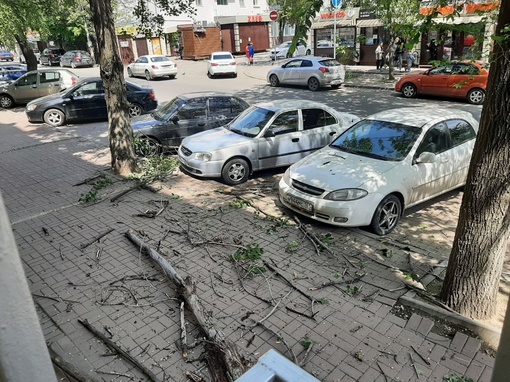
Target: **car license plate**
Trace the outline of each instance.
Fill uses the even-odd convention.
[[[284,198],[288,203],[298,209],[309,213],[313,213],[313,206],[311,203],[289,195],[285,195]]]

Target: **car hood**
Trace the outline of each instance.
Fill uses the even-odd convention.
[[[229,130],[223,127],[213,129],[198,133],[184,139],[182,145],[194,152],[210,152],[224,148],[251,141],[253,138],[240,135]]]
[[[151,114],[145,114],[143,115],[131,118],[131,125],[134,132],[154,127],[158,125],[163,124],[163,122],[158,120],[154,119]]]
[[[290,174],[292,178],[310,185],[327,190],[331,191],[343,188],[355,188],[363,186],[373,189],[378,188],[384,185],[386,181],[386,173],[397,166],[401,162],[385,161],[348,153],[331,148],[328,146],[299,161],[290,167]]]
[[[62,93],[55,93],[53,94],[52,94],[38,98],[29,102],[29,105],[34,104],[40,104],[45,103],[49,101],[55,100],[63,98],[62,95]]]

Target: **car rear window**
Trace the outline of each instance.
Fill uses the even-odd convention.
[[[325,59],[327,60],[323,60],[319,61],[320,64],[326,67],[340,66],[341,64],[337,61],[334,59]]]
[[[224,54],[220,54],[222,55],[213,55],[213,58],[211,59],[215,60],[230,59],[234,58],[231,56],[233,55]]]
[[[170,61],[167,57],[163,56],[160,56],[156,57],[152,57],[149,59],[153,62],[157,62]]]

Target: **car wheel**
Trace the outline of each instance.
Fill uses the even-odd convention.
[[[76,64],[73,62],[72,61],[70,65],[71,67],[71,68],[75,69],[76,68]]]
[[[11,108],[14,104],[13,98],[9,96],[4,94],[5,95],[0,95],[0,107],[5,108]]]
[[[471,89],[468,94],[468,101],[473,104],[477,104],[478,105],[483,103],[485,98],[485,91],[481,89],[477,88],[478,89]]]
[[[332,85],[330,86],[334,89],[337,89],[341,86],[339,85]]]
[[[279,84],[279,80],[276,74],[272,74],[269,79],[270,81],[270,85],[273,87],[277,87]]]
[[[170,80],[171,79],[175,79],[176,77],[176,75],[169,75]]]
[[[140,156],[146,157],[160,154],[162,150],[161,144],[155,139],[150,137],[140,137],[135,139],[135,153]]]
[[[377,234],[381,236],[385,235],[391,232],[397,225],[399,221],[401,214],[402,210],[402,206],[400,200],[394,195],[387,195],[381,202],[378,206],[374,213],[371,224],[371,229]]]
[[[65,123],[65,114],[61,111],[57,109],[51,109],[47,111],[46,111],[43,116],[44,122],[48,124],[49,125],[56,127],[61,126]]]
[[[311,50],[307,50],[306,53],[307,57],[309,55],[311,55]]]
[[[232,77],[233,75],[233,78],[237,78],[237,73],[233,73]]]
[[[140,115],[143,113],[143,109],[140,105],[136,104],[130,104],[129,109],[129,116],[131,117],[135,117]]]
[[[416,96],[417,94],[417,89],[415,85],[410,83],[407,83],[403,85],[401,89],[402,95],[406,98],[412,98]]]
[[[314,91],[315,91],[319,90],[320,86],[320,84],[317,78],[313,77],[311,77],[308,81],[308,86],[309,90]]]
[[[150,73],[147,69],[145,72],[145,77],[147,81],[153,80],[152,79],[152,78]]]
[[[208,78],[212,78],[213,76],[208,70],[207,74]]]
[[[127,68],[127,71],[128,77],[133,77],[133,74],[131,69],[129,68]]]
[[[246,181],[249,175],[249,168],[248,163],[244,160],[240,158],[235,158],[228,161],[225,165],[222,170],[222,178],[224,182],[230,185],[237,185],[242,183]]]

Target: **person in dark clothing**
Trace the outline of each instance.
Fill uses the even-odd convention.
[[[430,60],[437,60],[437,48],[436,41],[435,39],[431,39],[431,40],[428,47]]]

